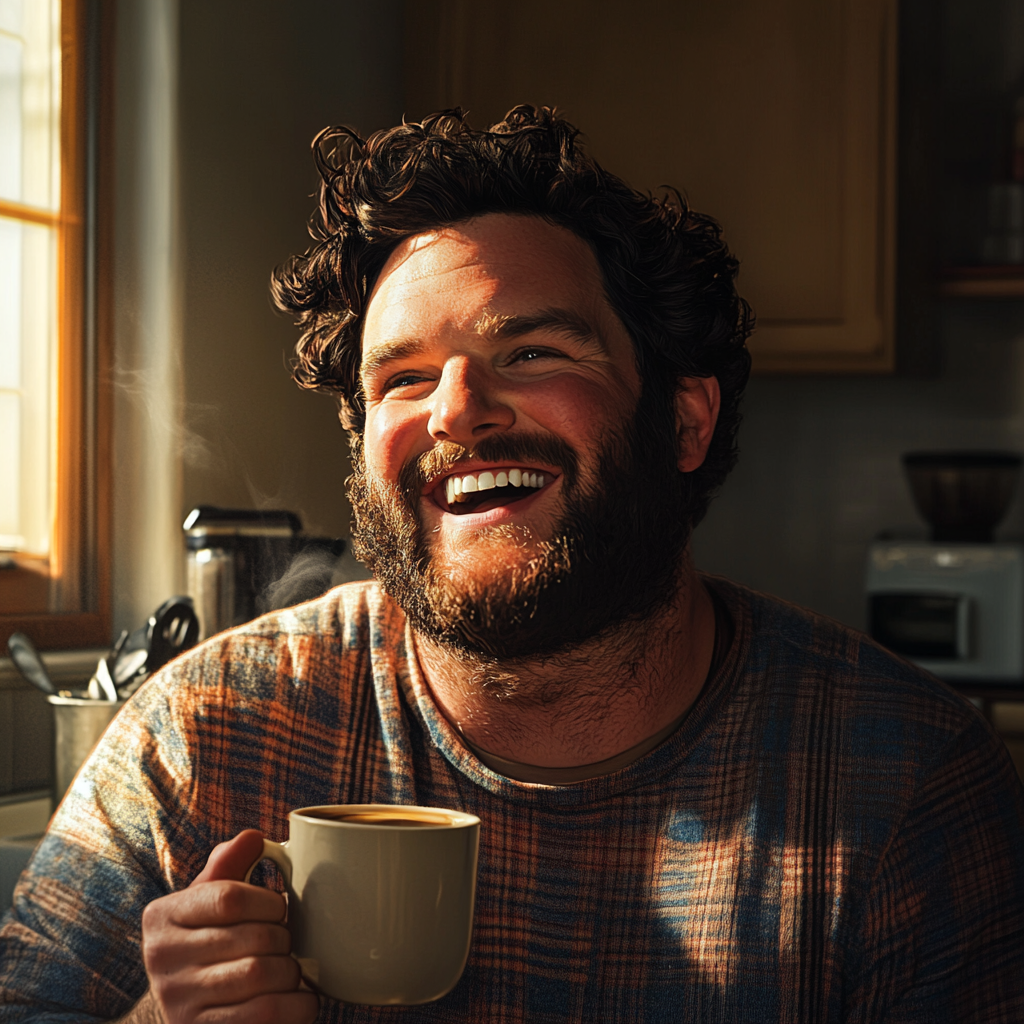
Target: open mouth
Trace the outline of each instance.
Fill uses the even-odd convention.
[[[513,467],[452,474],[439,480],[433,492],[434,499],[442,509],[456,515],[485,512],[496,507],[510,505],[536,493],[555,479],[556,474],[525,468]]]

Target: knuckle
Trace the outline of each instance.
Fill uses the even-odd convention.
[[[147,942],[143,941],[143,962],[148,974],[160,974],[164,972],[168,964],[168,958],[164,949],[159,943]]]
[[[181,979],[175,976],[159,977],[151,979],[150,986],[155,1000],[165,1015],[165,1019],[171,1019],[166,1015],[169,1008],[181,1006],[188,999],[189,991]]]
[[[238,971],[245,982],[252,985],[258,985],[268,980],[268,968],[265,959],[257,956],[248,956],[241,958]]]
[[[163,902],[168,897],[162,897],[148,903],[143,909],[141,921],[143,933],[154,930],[162,924],[165,916]]]
[[[224,921],[233,921],[240,918],[243,908],[243,897],[237,886],[231,883],[211,883],[216,886],[213,895],[213,911],[218,919]]]
[[[164,936],[159,932],[153,933],[152,930],[149,934],[143,933],[142,948],[143,962],[147,970],[151,972],[164,970],[169,960],[168,944]]]

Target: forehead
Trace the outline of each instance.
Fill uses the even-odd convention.
[[[489,214],[453,226],[419,234],[403,241],[385,264],[370,299],[363,330],[364,348],[378,339],[430,329],[464,329],[479,322],[482,316],[521,313],[552,306],[610,313],[597,260],[588,245],[570,231],[533,216]]]

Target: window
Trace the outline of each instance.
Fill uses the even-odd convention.
[[[102,453],[108,413],[100,383],[104,375],[104,287],[95,270],[106,236],[101,189],[107,87],[102,73],[106,39],[100,14],[111,6],[96,0],[0,0],[0,640],[19,628],[46,648],[101,644],[110,640],[104,516],[107,472]]]
[[[0,479],[6,482],[0,493],[0,548],[19,556],[23,565],[45,580],[51,547],[50,527],[54,485],[51,446],[57,429],[51,384],[57,359],[57,256],[60,209],[60,62],[53,57],[59,53],[59,4],[45,1],[0,0],[0,389]],[[47,588],[29,587],[22,598],[31,611],[48,610]]]

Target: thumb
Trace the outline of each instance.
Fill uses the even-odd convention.
[[[222,880],[244,880],[247,871],[259,858],[263,848],[263,833],[255,829],[246,829],[232,839],[216,846],[211,853],[204,868],[191,884]]]

